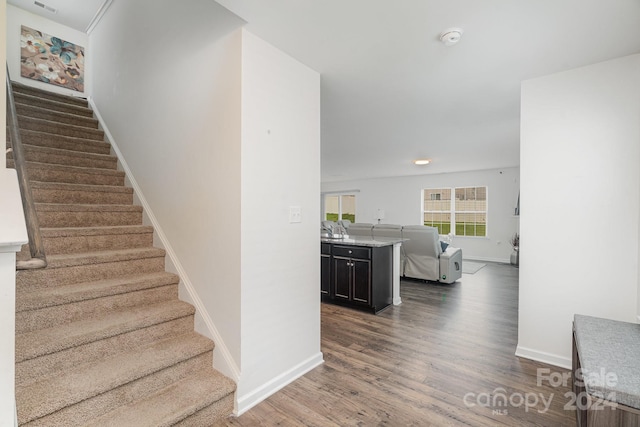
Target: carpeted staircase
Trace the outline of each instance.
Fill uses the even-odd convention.
[[[40,270],[17,271],[16,322],[16,394],[19,425],[31,426],[207,426],[232,413],[235,384],[212,368],[213,342],[193,331],[194,307],[178,299],[179,277],[165,271],[164,250],[152,247],[153,228],[142,224],[142,207],[133,205],[133,190],[124,186],[124,173],[116,169],[117,163],[86,101],[14,84],[14,94],[30,180],[47,256],[48,267]],[[17,259],[29,257],[26,245]],[[10,152],[7,156],[7,167],[14,167]]]

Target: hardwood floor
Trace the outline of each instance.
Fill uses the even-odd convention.
[[[376,316],[333,305],[322,304],[322,349],[326,362],[239,417],[220,422],[218,426],[421,426],[429,425],[512,426],[572,426],[576,424],[574,410],[564,409],[571,399],[564,394],[570,391],[570,380],[565,386],[553,387],[545,380],[537,386],[537,368],[547,368],[546,375],[568,371],[514,356],[517,343],[518,270],[510,265],[489,264],[473,275],[463,274],[462,279],[450,286],[403,280],[401,286],[402,305],[390,307]]]

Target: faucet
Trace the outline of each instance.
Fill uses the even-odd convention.
[[[329,238],[332,238],[333,236],[333,228],[329,226],[327,226],[323,224],[322,226],[322,230],[327,232]]]

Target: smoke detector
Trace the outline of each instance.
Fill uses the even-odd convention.
[[[440,39],[444,44],[446,46],[451,46],[458,43],[460,41],[463,31],[461,28],[450,28],[443,31],[440,35]]]

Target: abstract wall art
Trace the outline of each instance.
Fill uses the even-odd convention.
[[[63,87],[84,93],[84,63],[85,55],[84,48],[74,44],[25,26],[21,26],[21,76],[27,78]]]

